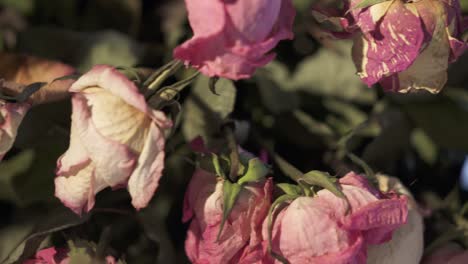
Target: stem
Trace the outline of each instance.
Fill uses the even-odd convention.
[[[237,182],[239,167],[240,160],[238,150],[237,144],[233,130],[228,124],[224,129],[225,130],[225,134],[228,142],[228,146],[231,151],[230,156],[231,164],[230,173],[229,177],[232,182]]]
[[[154,90],[156,90],[167,78],[178,70],[184,65],[181,61],[172,61],[161,68],[154,73],[145,81],[144,86],[147,86],[149,91]]]
[[[160,107],[162,103],[170,101],[186,87],[193,82],[200,73],[196,72],[188,78],[177,82],[171,85],[164,87],[159,91],[150,91],[153,93],[150,93],[147,97],[147,101],[151,102],[152,105],[156,106],[156,109]],[[154,98],[152,97],[157,96]]]

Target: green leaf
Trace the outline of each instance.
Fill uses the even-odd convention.
[[[389,0],[363,0],[352,9],[362,9],[374,5],[388,1],[391,1]]]
[[[53,82],[57,81],[70,80],[75,80],[81,77],[83,75],[79,74],[70,74],[72,75],[68,75],[57,78],[52,81]]]
[[[325,172],[317,171],[310,171],[302,176],[298,181],[303,182],[309,184],[309,185],[318,186],[328,190],[334,194],[338,197],[345,199],[346,199],[346,197],[343,192],[339,189],[338,185],[333,181],[332,176]]]
[[[25,260],[34,255],[41,243],[49,234],[70,228],[81,224],[85,222],[89,219],[89,213],[80,217],[65,207],[61,207],[53,211],[47,213],[36,226],[31,233],[14,248],[15,250],[11,252],[3,262],[12,263],[23,263]],[[17,250],[21,250],[18,254]]]
[[[86,72],[92,67],[97,64],[106,64],[114,66],[119,66],[132,67],[147,59],[150,60],[151,56],[147,51],[146,47],[124,34],[117,31],[108,30],[94,32],[96,33],[70,31],[65,29],[51,28],[42,26],[31,27],[19,34],[18,43],[18,51],[38,55],[52,59],[63,61],[77,68],[78,72]]]
[[[398,109],[393,107],[389,107],[383,112],[379,116],[380,123],[382,123],[381,132],[378,136],[374,138],[372,142],[367,145],[362,155],[361,156],[363,160],[374,168],[378,168],[380,170],[388,170],[397,160],[401,159],[404,152],[410,145],[409,141],[412,129],[411,124],[406,115]]]
[[[265,178],[265,177],[270,171],[269,167],[265,164],[258,158],[254,158],[249,160],[246,170],[246,173],[238,180],[238,184],[242,185],[253,182],[257,182]]]
[[[226,119],[230,114],[233,111],[236,97],[236,89],[231,81],[224,79],[220,79],[217,83],[217,92],[220,95],[214,95],[209,89],[209,78],[200,75],[192,88],[191,93],[183,106],[184,108],[184,114],[182,126],[183,135],[188,142],[201,135],[208,147],[212,146],[216,138],[221,138],[220,129]]]
[[[224,227],[224,225],[232,210],[238,198],[240,193],[242,190],[242,186],[236,183],[232,183],[227,180],[226,179],[223,183],[223,216],[217,237],[218,242],[220,238]]]
[[[275,185],[285,193],[285,194],[290,195],[301,195],[302,191],[302,189],[300,186],[292,184],[285,183],[282,183]]]
[[[19,202],[21,199],[17,189],[14,183],[14,177],[19,174],[27,172],[33,162],[35,155],[34,150],[26,150],[8,160],[5,160],[0,163],[0,200],[4,200],[16,202]]]
[[[437,237],[437,238],[428,245],[424,250],[424,254],[427,255],[431,254],[435,250],[451,241],[464,237],[464,231],[459,229],[455,226],[451,225],[447,227],[445,227],[445,232]]]
[[[208,84],[210,91],[215,95],[219,95],[217,96],[221,95],[216,92],[216,83],[218,82],[219,78],[220,77],[211,77],[209,80],[209,86]]]
[[[69,257],[69,263],[72,264],[93,263],[93,259],[92,254],[94,250],[91,245],[86,245],[82,243],[81,242],[81,246],[77,245],[72,241],[68,241],[68,245],[69,251],[68,255]]]
[[[303,175],[303,173],[295,167],[282,158],[282,157],[277,154],[273,156],[276,163],[282,172],[288,177],[292,179],[297,182]]]
[[[0,5],[7,7],[13,8],[17,10],[25,15],[30,15],[34,10],[35,1],[33,0],[0,0]]]
[[[315,119],[311,116],[304,112],[300,110],[295,110],[293,113],[294,117],[311,133],[314,134],[331,138],[335,135],[334,134],[333,130],[325,123],[319,121]]]
[[[226,180],[225,168],[225,164],[222,164],[223,159],[220,159],[220,157],[214,153],[208,153],[210,154],[206,154],[198,155],[198,166],[202,169],[216,175],[221,177]]]
[[[351,161],[359,166],[363,169],[368,180],[369,181],[375,185],[379,184],[378,183],[378,181],[374,172],[370,166],[363,160],[357,156],[352,153],[347,153],[347,155],[351,160]]]
[[[421,158],[428,164],[433,165],[435,162],[437,158],[438,153],[438,149],[434,142],[428,136],[423,130],[419,129],[414,129],[411,135],[411,143],[414,148]]]
[[[262,102],[272,113],[279,114],[285,112],[291,111],[299,107],[300,100],[299,99],[298,94],[287,90],[286,86],[290,84],[289,72],[287,70],[286,66],[277,62],[272,62],[264,68],[260,69],[255,76],[255,80],[258,86]]]
[[[416,126],[422,129],[433,141],[439,147],[461,150],[468,150],[468,140],[466,140],[466,135],[468,135],[468,109],[465,108],[468,101],[457,101],[462,99],[459,95],[457,99],[446,96],[431,96],[428,98],[421,98],[417,97],[412,100],[407,99],[402,106]]]
[[[364,86],[360,79],[356,74],[356,69],[351,57],[351,51],[352,41],[333,42],[333,48],[322,48],[312,56],[308,57],[301,61],[293,75],[287,88],[294,91],[303,91],[317,96],[332,97],[339,99],[343,99],[352,102],[356,102],[370,104],[376,100],[376,94],[375,89],[370,89]]]
[[[15,97],[17,101],[21,103],[27,101],[31,95],[38,91],[48,83],[45,82],[35,82],[37,83],[33,83],[26,86],[22,92]]]

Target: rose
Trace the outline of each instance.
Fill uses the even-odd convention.
[[[95,194],[107,187],[116,188],[126,186],[132,198],[132,205],[138,209],[145,207],[152,197],[156,189],[164,167],[164,148],[165,144],[164,133],[172,124],[161,111],[154,110],[149,107],[135,85],[122,74],[110,66],[98,65],[93,68],[74,83],[70,89],[73,94],[72,99],[73,109],[70,142],[69,149],[58,161],[55,183],[55,195],[68,207],[78,214],[83,210],[88,212],[93,207]]]
[[[0,102],[0,160],[2,160],[6,153],[10,150],[13,145],[14,141],[16,137],[18,128],[22,121],[30,106],[28,103],[10,103]]]
[[[189,21],[194,33],[193,38],[174,49],[174,57],[192,65],[206,75],[225,77],[231,79],[249,78],[254,72],[256,68],[264,65],[273,60],[275,54],[267,54],[281,39],[289,39],[293,38],[292,27],[295,11],[290,0],[185,0]]]
[[[0,77],[1,81],[0,86],[2,93],[15,96],[22,92],[27,85],[38,82],[51,82],[55,79],[72,73],[75,70],[69,66],[56,61],[52,61],[30,56],[7,53],[0,53]],[[18,103],[6,102],[0,99],[0,161],[13,145],[16,137],[18,128],[27,112],[33,104],[45,103],[66,97],[72,81],[59,81],[50,83],[34,94],[25,102]]]
[[[191,221],[185,245],[186,254],[193,263],[213,264],[224,263],[252,263],[262,258],[262,251],[261,226],[269,210],[272,187],[272,179],[262,180],[257,183],[249,183],[244,185],[223,229],[218,242],[217,238],[223,215],[223,187],[225,180],[219,179],[215,175],[201,169],[197,169],[194,174],[188,187],[185,198],[183,221]]]
[[[340,17],[326,17],[333,14],[319,9],[315,10],[316,17],[321,21],[328,21],[342,30],[335,36],[344,37],[354,37],[353,56],[360,78],[369,86],[378,82],[388,91],[406,92],[417,89],[424,89],[436,94],[442,89],[447,79],[447,70],[448,64],[455,61],[467,48],[467,44],[459,40],[463,30],[459,4],[458,0],[432,0],[410,1],[396,0],[386,1],[363,8],[358,7],[362,0],[345,1],[345,13]]]
[[[404,195],[408,198],[408,222],[396,229],[391,240],[386,243],[378,245],[370,245],[368,251],[368,263],[375,264],[415,263],[420,263],[424,248],[424,241],[423,237],[424,229],[423,218],[419,210],[420,209],[407,188],[396,178],[383,175],[377,175],[379,185],[379,189],[383,192],[395,191],[399,194]]]
[[[58,62],[37,57],[11,53],[0,53],[0,78],[4,79],[8,85],[7,85],[1,89],[16,95],[24,90],[24,86],[37,82],[44,82],[49,83],[31,96],[30,101],[33,104],[47,103],[68,97],[68,89],[74,81],[70,79],[53,81],[58,78],[69,75],[75,72],[75,69],[65,64]]]
[[[407,216],[407,201],[406,197],[393,194],[382,194],[370,187],[363,177],[351,172],[339,180],[339,185],[347,200],[338,197],[328,190],[320,190],[315,197],[301,197],[297,198],[279,212],[273,223],[271,235],[271,248],[273,253],[281,256],[291,263],[297,264],[308,263],[366,263],[366,253],[368,245],[379,244],[390,240],[394,230],[406,222]],[[268,253],[262,263],[278,263]],[[264,222],[263,237],[267,238],[269,234],[268,221]]]

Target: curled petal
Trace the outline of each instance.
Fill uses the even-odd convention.
[[[108,139],[101,135],[92,122],[90,110],[87,108],[86,101],[81,95],[75,95],[73,98],[73,106],[76,113],[76,119],[71,121],[76,123],[76,128],[82,144],[91,160],[96,167],[96,176],[112,187],[122,184],[131,174],[136,162],[136,157],[126,146]],[[112,156],[108,154],[112,152]]]
[[[90,161],[89,163],[78,169],[76,174],[68,176],[64,176],[58,175],[55,179],[55,196],[66,206],[79,215],[81,215],[82,211],[89,212],[94,205],[95,185],[94,187],[95,167]]]
[[[423,44],[424,34],[421,30],[413,30],[421,27],[421,19],[410,10],[406,8],[402,2],[398,1],[391,1],[392,5],[385,13],[383,17],[374,18],[372,11],[378,8],[383,9],[381,4],[370,7],[367,12],[362,14],[361,27],[376,28],[367,32],[363,30],[362,36],[357,37],[353,50],[353,58],[358,70],[358,74],[365,83],[370,86],[376,83],[381,79],[395,73],[403,71],[410,67],[419,54],[419,50]],[[375,27],[378,23],[379,27]]]
[[[195,36],[176,48],[173,56],[198,69],[207,76],[219,76],[237,80],[238,79],[248,78],[254,73],[255,69],[268,63],[274,58],[274,54],[267,54],[280,40],[292,37],[292,24],[295,13],[290,0],[278,0],[268,1],[262,0],[248,1],[244,0],[232,1],[204,1],[185,0],[189,16],[189,20]],[[212,14],[207,18],[206,13]]]
[[[117,97],[122,99],[128,104],[138,109],[144,113],[149,113],[149,108],[146,103],[144,96],[140,94],[135,84],[114,68],[107,65],[97,65],[79,79],[70,87],[70,91],[76,93],[90,87],[99,87],[108,91]]]
[[[165,141],[161,129],[155,125],[157,124],[152,123],[141,153],[138,160],[137,166],[130,177],[128,183],[128,189],[131,196],[133,206],[138,209],[146,207],[146,206],[152,197],[159,183],[159,180],[162,175],[162,171],[164,167],[164,158],[165,154],[164,151]]]

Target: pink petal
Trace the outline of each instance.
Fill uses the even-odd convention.
[[[227,3],[220,1],[215,2],[186,0],[190,23],[194,33],[194,37],[176,48],[173,56],[198,69],[207,76],[219,76],[237,80],[250,77],[258,67],[264,66],[274,58],[274,54],[267,54],[281,39],[292,38],[291,28],[295,13],[290,0],[274,1],[274,2],[262,0],[249,1],[241,0],[231,3]],[[264,20],[258,20],[258,16],[263,16]],[[249,22],[253,19],[257,19],[254,24]],[[207,11],[211,14],[207,19],[206,15]]]
[[[339,179],[339,183],[342,184],[346,185],[350,185],[364,189],[371,193],[378,198],[382,197],[381,196],[381,193],[372,186],[371,186],[369,182],[364,176],[357,174],[353,172],[350,172],[343,177]]]
[[[96,168],[96,178],[107,183],[107,185],[112,187],[121,184],[131,175],[136,162],[136,156],[126,146],[102,136],[96,128],[91,119],[91,113],[87,106],[85,97],[79,94],[75,94],[72,99],[73,107],[73,111],[76,112],[75,119],[71,121],[76,123],[76,128],[82,144]],[[108,154],[112,152],[112,156]]]
[[[407,200],[405,196],[399,199],[383,199],[369,204],[354,211],[351,215],[346,217],[342,222],[345,227],[352,230],[367,230],[366,239],[366,243],[377,244],[388,241],[391,237],[391,233],[398,227],[406,223],[408,214],[407,204]]]
[[[68,150],[59,158],[57,162],[57,166],[56,175],[68,176],[76,173],[81,168],[90,160],[86,151],[82,144],[77,131],[77,126],[76,122],[72,122],[71,127],[70,138],[70,142]],[[77,111],[72,111],[72,120],[76,120],[79,114]]]
[[[55,196],[66,206],[80,216],[82,211],[89,212],[94,204],[95,187],[92,185],[94,184],[95,170],[94,166],[90,163],[89,163],[83,167],[80,167],[74,175],[66,176],[58,175],[55,179]]]
[[[162,176],[162,171],[164,167],[164,159],[165,155],[164,151],[165,141],[164,136],[160,128],[156,126],[156,124],[152,123],[142,151],[140,154],[137,165],[130,177],[128,183],[128,189],[132,199],[132,203],[135,208],[140,209],[146,207],[146,206],[152,197],[158,185],[160,177]]]
[[[414,61],[418,55],[424,39],[424,32],[423,32],[420,18],[407,9],[403,3],[399,1],[391,1],[391,7],[385,12],[387,6],[382,4],[375,5],[360,13],[359,25],[363,31],[363,35],[356,40],[353,49],[353,58],[358,69],[358,74],[365,83],[370,86],[378,81],[382,78],[407,69]],[[375,13],[379,13],[376,17]],[[385,14],[382,18],[381,14]]]
[[[231,4],[227,4],[225,8],[226,8],[229,20],[232,25],[234,30],[238,32],[245,38],[247,42],[261,42],[269,35],[272,30],[272,28],[278,19],[281,7],[283,0],[255,0],[245,1],[239,0],[241,1],[235,1]]]
[[[292,263],[320,263],[313,261],[318,257],[331,254],[334,256],[348,256],[350,261],[360,250],[360,243],[358,237],[351,237],[346,230],[340,228],[337,221],[325,206],[324,208],[321,202],[311,197],[300,197],[295,200],[285,209],[278,215],[274,225],[272,241],[273,245],[273,250],[285,257]],[[345,254],[344,250],[348,250],[351,245],[351,251]],[[264,236],[266,235],[264,228]]]
[[[201,0],[185,0],[186,8],[188,12],[188,18],[193,31],[194,35],[202,37],[209,36],[220,33],[225,25],[225,19],[226,19],[223,1]],[[208,17],[207,14],[211,14]]]
[[[111,66],[105,65],[96,65],[88,72],[80,78],[71,86],[70,91],[73,92],[79,92],[88,87],[99,87],[108,91],[144,113],[148,113],[150,112],[143,95],[139,93],[139,91],[135,84],[124,75]]]

